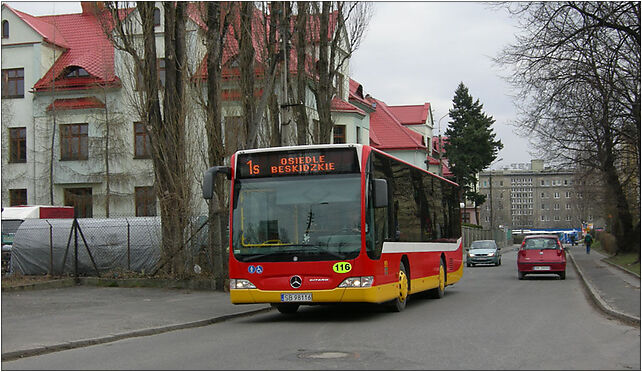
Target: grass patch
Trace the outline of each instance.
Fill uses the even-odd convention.
[[[637,252],[632,252],[628,253],[622,253],[616,256],[609,257],[604,260],[628,270],[640,275],[640,262],[635,263],[638,257]]]
[[[639,276],[641,272],[641,266],[639,262],[635,263],[637,259],[637,252],[622,253],[616,256],[614,256],[607,252],[600,246],[599,241],[597,241],[591,246],[591,250],[594,250],[608,257],[604,259],[604,260],[617,266],[621,267],[626,270],[636,273]]]

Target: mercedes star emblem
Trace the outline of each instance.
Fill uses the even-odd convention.
[[[292,288],[299,288],[302,284],[302,280],[300,276],[295,275],[290,278],[290,284]]]

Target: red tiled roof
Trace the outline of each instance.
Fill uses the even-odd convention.
[[[92,96],[92,97],[73,98],[65,99],[57,99],[51,104],[47,107],[47,111],[51,111],[55,107],[56,110],[86,109],[93,108],[104,108],[105,104],[97,98]]]
[[[439,151],[440,146],[439,143],[439,137],[437,136],[433,136],[432,139],[433,148],[433,152],[438,153]],[[442,136],[441,139],[442,145],[445,146],[448,142],[448,137],[446,136]]]
[[[426,123],[428,116],[430,108],[430,103],[425,103],[422,105],[409,105],[393,106],[389,106],[389,108],[403,125],[417,125]]]
[[[40,17],[36,17],[14,9],[5,3],[3,5],[31,27],[35,31],[43,37],[46,42],[65,48],[69,48],[69,45],[62,34],[56,29],[55,25],[43,21]]]
[[[361,114],[359,115],[365,116],[366,114],[364,111],[353,105],[347,102],[336,97],[334,97],[331,102],[331,111],[337,112],[356,113]]]
[[[255,62],[263,65],[266,58],[267,49],[264,44],[266,35],[270,25],[269,15],[265,16],[258,8],[254,8],[253,25],[252,25],[254,33],[252,42],[255,50]],[[235,35],[235,29],[238,29],[240,24],[240,17],[238,11],[238,7],[233,7],[232,21],[229,27],[227,35],[225,38],[223,51],[222,64],[224,66],[230,62],[238,55],[239,49],[238,41]],[[319,32],[320,22],[318,17],[311,17],[309,21],[306,36],[307,41],[315,43],[319,41]],[[296,36],[292,36],[291,40],[293,45],[288,54],[288,69],[289,73],[295,75],[297,71]],[[310,55],[306,53],[305,70],[308,75],[313,78],[317,77],[315,59]],[[188,8],[188,13],[193,20],[201,27],[207,29],[206,24],[201,20],[199,10],[194,6]],[[330,13],[328,29],[328,37],[330,40],[337,25],[338,11]],[[201,62],[194,78],[206,79],[207,75],[207,54]],[[290,32],[293,32],[296,22],[296,16],[290,17]],[[238,76],[238,68],[227,71],[229,77]],[[279,29],[276,33],[277,40],[279,37]],[[279,43],[278,48],[282,47]]]
[[[349,84],[349,100],[352,100],[360,103],[364,105],[369,106],[372,104],[364,98],[363,92],[363,88],[361,84],[356,81],[352,79],[350,79]]]
[[[104,32],[96,15],[89,13],[81,13],[77,14],[71,14],[37,17],[44,23],[54,26],[70,46],[56,61],[50,69],[34,86],[35,91],[50,89],[54,78],[56,88],[67,89],[74,89],[85,88],[95,84],[119,84],[119,80],[114,74],[114,49]],[[61,76],[65,69],[76,65],[86,70],[92,76],[83,78],[66,78]]]
[[[423,143],[421,135],[404,127],[398,120],[385,103],[371,97],[367,99],[372,103],[376,103],[375,111],[370,114],[370,138],[374,147],[382,150],[386,149],[391,150],[414,149],[427,149]]]

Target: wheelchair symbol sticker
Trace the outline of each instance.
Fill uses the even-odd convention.
[[[256,267],[256,273],[258,274],[262,274],[263,270],[263,267],[259,265],[257,266]]]

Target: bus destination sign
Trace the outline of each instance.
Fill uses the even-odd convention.
[[[359,167],[355,149],[351,148],[314,149],[240,154],[237,160],[237,177],[242,178],[276,177],[283,176],[308,175],[338,174],[345,173],[359,173]]]

